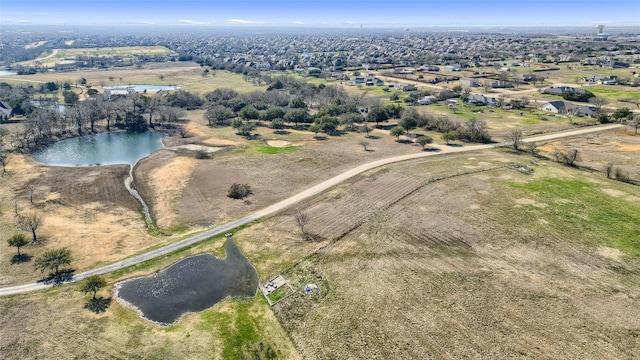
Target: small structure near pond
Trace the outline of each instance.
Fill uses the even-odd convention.
[[[265,298],[271,306],[273,306],[291,295],[295,293],[295,291],[288,282],[282,275],[278,275],[260,286],[260,290]]]
[[[320,287],[317,285],[312,283],[308,283],[303,285],[303,290],[304,290],[306,294],[312,295],[316,295],[320,294]]]

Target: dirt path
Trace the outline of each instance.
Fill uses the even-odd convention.
[[[494,148],[506,145],[506,142],[497,144],[477,145],[457,147],[438,145],[431,146],[438,151],[424,152],[392,157],[379,160],[358,166],[279,202],[240,219],[225,224],[178,242],[105,266],[79,273],[73,276],[71,282],[79,281],[96,274],[104,274],[162,256],[192,245],[218,235],[229,232],[233,229],[278,212],[287,208],[301,201],[316,195],[352,177],[369,170],[388,164],[443,154],[466,152]],[[598,126],[526,138],[523,142],[537,142],[546,141],[620,128],[623,126],[615,123],[614,125]],[[5,296],[40,290],[50,287],[52,285],[41,283],[31,283],[27,284],[0,288],[0,296]]]

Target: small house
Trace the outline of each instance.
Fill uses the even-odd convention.
[[[460,84],[460,86],[465,87],[478,87],[480,86],[480,82],[475,78],[464,77],[459,80]]]
[[[376,77],[367,77],[365,80],[365,85],[370,86],[383,86],[384,84],[384,82],[380,79]]]
[[[417,103],[420,105],[428,105],[437,102],[437,98],[435,96],[429,95],[430,96],[426,96],[418,100]]]
[[[408,84],[398,83],[395,87],[400,90],[407,91],[414,91],[416,90],[416,86],[413,84]]]
[[[488,106],[493,107],[497,106],[497,102],[495,98],[493,97],[489,98],[484,95],[480,94],[472,94],[468,96],[467,102],[474,105],[483,106]]]
[[[592,117],[595,107],[591,106],[579,105],[564,101],[552,101],[544,104],[540,106],[540,109],[551,113],[564,114],[568,114],[581,117],[586,116]]]
[[[357,77],[353,80],[352,84],[357,86],[358,85],[363,85],[365,82],[365,78],[361,77]]]

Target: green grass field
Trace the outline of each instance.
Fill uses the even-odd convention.
[[[105,57],[120,56],[126,58],[134,56],[151,55],[149,56],[166,55],[173,54],[173,51],[163,46],[133,46],[131,47],[120,47],[98,48],[75,48],[55,50],[55,55],[49,57],[53,52],[47,51],[35,59],[17,63],[17,65],[30,66],[34,66],[38,61],[42,67],[52,67],[58,62],[66,58],[75,58],[78,56]]]
[[[605,185],[578,178],[562,178],[545,176],[523,183],[508,183],[512,188],[520,190],[522,196],[533,199],[536,203],[548,205],[540,206],[526,205],[521,213],[523,219],[547,219],[551,221],[548,225],[555,234],[592,246],[607,246],[615,248],[627,255],[634,258],[640,257],[640,229],[636,225],[640,218],[640,206],[636,203],[623,196],[615,197],[604,192]],[[628,187],[615,182],[609,181],[605,188],[624,188]]]

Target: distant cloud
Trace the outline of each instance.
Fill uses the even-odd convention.
[[[31,23],[31,21],[27,20],[16,20],[10,19],[6,19],[1,22],[12,23]]]
[[[144,20],[136,22],[139,24],[148,25],[155,25],[156,23],[152,21],[149,21]]]
[[[207,22],[192,20],[186,19],[182,19],[178,21],[182,24],[193,25],[202,25],[211,24]]]
[[[228,23],[237,24],[264,24],[264,22],[258,21],[249,20],[241,19],[228,19],[227,21]]]
[[[303,25],[308,24],[308,23],[301,21],[293,21],[292,24],[301,25]]]

